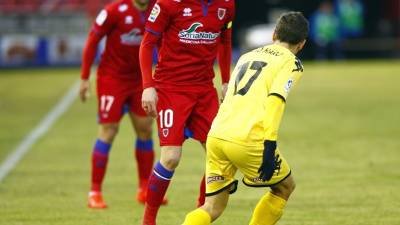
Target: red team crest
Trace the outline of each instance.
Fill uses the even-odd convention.
[[[167,137],[169,133],[169,129],[163,129],[162,132],[164,137]]]
[[[225,16],[226,13],[226,9],[224,8],[218,8],[218,16],[219,20],[223,20]]]

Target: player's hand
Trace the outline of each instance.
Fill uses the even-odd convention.
[[[157,107],[156,109],[158,98],[157,93],[155,88],[153,87],[148,87],[150,88],[146,88],[143,90],[142,99],[142,107],[147,114],[155,118],[157,117]]]
[[[90,81],[88,80],[81,80],[79,92],[80,98],[82,102],[85,102],[90,96]]]
[[[266,140],[264,143],[264,148],[262,165],[260,167],[258,171],[260,175],[259,178],[263,181],[269,181],[272,177],[274,173],[276,167],[277,161],[275,157],[276,143],[276,141],[272,141]]]
[[[223,83],[221,87],[221,103],[224,99],[228,88],[228,83]]]

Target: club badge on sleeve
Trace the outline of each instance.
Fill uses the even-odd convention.
[[[293,84],[293,79],[289,79],[287,83],[285,84],[284,89],[286,93],[290,93],[289,92]]]
[[[149,16],[148,20],[151,22],[155,22],[155,21],[159,15],[161,10],[159,5],[156,3],[153,8]]]
[[[98,15],[96,19],[96,23],[98,26],[102,26],[107,18],[107,11],[103,9]]]

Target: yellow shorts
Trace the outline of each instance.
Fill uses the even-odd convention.
[[[229,190],[231,194],[235,192],[237,188],[238,181],[234,179],[235,174],[238,169],[244,175],[243,182],[245,185],[253,187],[265,187],[272,186],[279,183],[289,176],[291,172],[288,164],[277,149],[275,154],[280,162],[280,166],[278,166],[271,180],[264,182],[259,178],[258,170],[262,162],[263,151],[263,147],[258,148],[245,146],[237,144],[217,138],[208,137],[207,142],[206,173],[206,196],[211,196],[219,193],[225,190]]]

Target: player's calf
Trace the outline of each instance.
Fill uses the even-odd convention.
[[[166,168],[158,161],[154,167],[152,175],[150,176],[147,190],[146,205],[143,220],[143,225],[156,225],[156,218],[158,211],[159,207],[163,204],[163,200],[168,187],[175,171],[171,171]]]
[[[272,225],[276,224],[279,219],[280,219],[282,215],[288,199],[290,195],[295,189],[295,183],[293,178],[291,175],[278,184],[271,187],[271,192],[267,192],[259,201],[253,213],[253,215],[249,224],[252,225]]]
[[[98,139],[95,143],[93,150],[92,157],[92,163],[91,186],[91,191],[89,192],[88,203],[89,208],[106,208],[106,205],[102,198],[101,189],[106,170],[108,161],[109,152],[111,148],[111,144],[102,141]]]
[[[223,202],[213,201],[211,202],[206,200],[205,204],[200,208],[204,209],[207,213],[208,212],[211,218],[211,221],[213,221],[217,219],[217,218],[221,216],[225,209],[227,204],[227,202]]]

